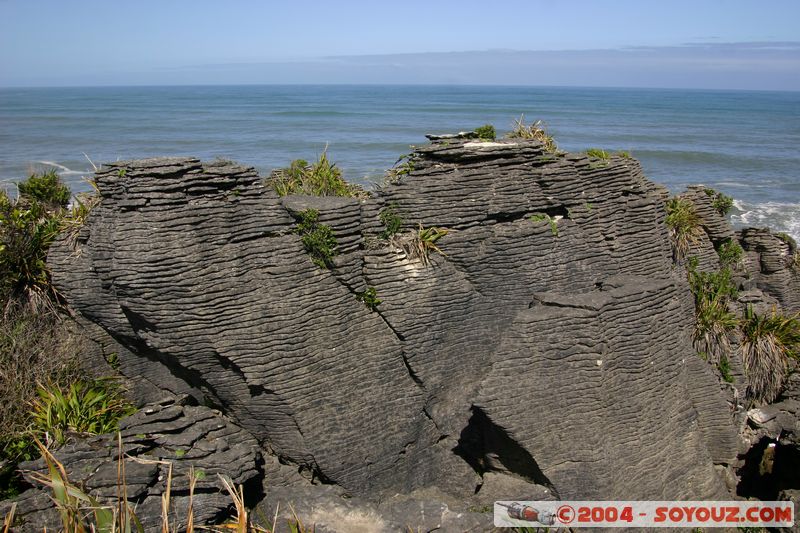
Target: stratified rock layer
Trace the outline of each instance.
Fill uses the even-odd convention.
[[[353,494],[378,498],[436,487],[463,501],[480,499],[483,483],[500,474],[538,492],[576,499],[703,499],[723,496],[726,488],[712,466],[735,460],[736,440],[716,378],[698,360],[689,338],[694,306],[682,273],[674,271],[664,220],[665,191],[645,179],[637,162],[629,159],[593,160],[581,155],[549,155],[534,141],[484,143],[446,138],[417,150],[403,175],[371,199],[280,197],[264,186],[254,170],[226,162],[203,163],[190,157],[111,163],[95,176],[102,199],[73,246],[63,243],[51,252],[55,282],[70,304],[124,349],[120,371],[173,394],[189,394],[220,409],[254,435],[268,452],[323,481],[337,484]],[[312,263],[295,229],[299,214],[312,207],[339,242],[331,270]],[[430,254],[430,267],[408,255],[398,241],[409,240],[419,225],[449,230]],[[405,236],[382,240],[379,213],[389,207],[403,219]],[[373,286],[381,302],[373,313],[356,296]],[[486,488],[489,500],[499,493]]]

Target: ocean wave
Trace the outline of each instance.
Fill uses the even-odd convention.
[[[749,227],[769,227],[774,231],[787,233],[797,240],[800,240],[800,203],[771,202],[757,203],[750,203],[736,199],[734,203],[734,209],[730,217],[735,228]]]
[[[52,167],[56,169],[59,175],[85,175],[93,173],[91,170],[73,170],[63,165],[50,161],[36,161],[37,164],[39,164]]]

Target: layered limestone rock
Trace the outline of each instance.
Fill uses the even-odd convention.
[[[437,487],[443,500],[490,503],[507,487],[553,497],[596,499],[705,499],[725,496],[725,485],[713,465],[733,463],[738,452],[730,412],[713,373],[697,357],[689,337],[694,305],[683,274],[673,266],[664,219],[665,190],[646,180],[637,161],[626,158],[592,159],[582,155],[552,155],[534,141],[480,141],[445,137],[417,150],[395,179],[370,199],[277,196],[253,170],[224,160],[206,164],[191,158],[154,159],[107,164],[95,177],[102,199],[74,244],[63,243],[50,253],[55,283],[74,309],[98,327],[97,343],[117,349],[121,372],[152,388],[217,407],[258,440],[266,453],[317,481],[336,484],[351,494],[378,500]],[[332,228],[338,244],[330,270],[312,263],[295,226],[308,208],[319,212],[319,222]],[[402,246],[420,226],[447,229],[426,265]],[[379,214],[389,208],[403,220],[401,235],[386,240]],[[371,286],[381,301],[372,311],[357,296]]]

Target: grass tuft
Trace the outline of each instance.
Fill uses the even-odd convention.
[[[701,272],[697,270],[697,259],[693,257],[688,266],[688,278],[691,290],[695,298],[695,328],[693,334],[693,345],[698,352],[705,353],[710,361],[718,366],[731,350],[729,335],[738,326],[739,322],[736,316],[729,308],[730,301],[737,296],[738,291],[732,281],[730,269],[724,268],[716,272]]]
[[[703,233],[701,225],[701,220],[695,209],[694,205],[690,200],[678,197],[674,197],[669,199],[666,204],[666,209],[667,215],[665,221],[670,231],[670,237],[673,248],[673,252],[675,260],[680,260],[684,259],[692,244],[697,243]]]
[[[742,326],[742,351],[748,383],[748,395],[756,402],[770,403],[781,393],[787,373],[790,359],[798,360],[800,356],[800,314],[787,317],[774,310],[771,314],[757,315],[751,306],[747,306]]]
[[[530,125],[526,125],[524,121],[524,115],[521,115],[519,119],[515,119],[512,131],[505,136],[511,139],[526,139],[539,141],[543,146],[546,152],[551,153],[558,153],[558,148],[552,135],[548,134],[546,130],[546,126],[544,122],[539,119]]]
[[[397,205],[396,203],[392,203],[381,211],[379,218],[385,228],[380,234],[381,239],[387,240],[392,236],[398,233],[402,229],[403,221],[402,217],[399,216],[396,211]]]
[[[439,240],[447,234],[449,230],[442,228],[432,227],[426,228],[420,223],[416,232],[412,232],[410,237],[401,237],[396,240],[397,244],[402,247],[408,257],[413,261],[417,260],[421,262],[423,266],[430,266],[430,252],[436,252],[442,255],[446,255],[436,244]]]
[[[327,158],[327,150],[323,152],[315,163],[309,164],[306,160],[298,159],[291,162],[289,167],[273,171],[270,177],[266,180],[266,184],[274,189],[279,196],[293,195],[332,196],[363,198],[370,196],[364,189],[357,185],[349,183],[343,179],[341,170]]]
[[[333,265],[333,258],[336,254],[337,241],[331,228],[324,224],[319,223],[319,214],[317,210],[313,209],[309,209],[298,213],[298,223],[296,227],[296,232],[301,236],[301,240],[306,250],[315,264],[322,268],[331,268]]]
[[[482,126],[475,129],[474,131],[477,135],[480,140],[485,141],[492,141],[496,140],[496,132],[494,126],[490,124],[487,124]]]
[[[599,159],[606,161],[611,159],[611,153],[605,150],[597,148],[591,148],[586,150],[586,153],[588,157]]]
[[[705,192],[709,197],[713,197],[711,203],[713,208],[722,216],[726,216],[734,206],[734,202],[733,198],[729,196],[710,188],[706,188]]]
[[[717,250],[721,267],[737,269],[742,266],[742,260],[744,252],[743,249],[739,243],[732,239],[728,239],[719,246]]]

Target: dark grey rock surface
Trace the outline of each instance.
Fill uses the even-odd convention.
[[[265,484],[311,491],[308,480],[335,485],[347,495],[377,507],[399,496],[437,490],[437,497],[407,505],[441,505],[430,517],[489,504],[499,497],[539,495],[575,499],[708,499],[728,496],[723,469],[737,461],[738,446],[733,413],[716,375],[698,358],[690,339],[694,308],[683,269],[675,266],[664,220],[665,190],[645,179],[637,161],[621,157],[599,160],[576,154],[548,155],[536,141],[485,141],[442,137],[412,154],[410,169],[368,199],[277,196],[252,169],[221,160],[206,164],[192,158],[169,158],[111,163],[95,175],[102,201],[92,212],[76,243],[54,246],[49,259],[59,291],[91,326],[99,349],[119,354],[120,371],[149,392],[140,395],[190,396],[223,412],[256,439],[265,453]],[[786,253],[770,234],[742,233],[749,266],[758,265],[753,288],[795,310],[798,281],[786,269]],[[420,225],[448,229],[427,266],[407,253],[398,239],[381,239],[380,212],[390,207],[401,217],[406,241]],[[339,241],[330,271],[312,263],[295,229],[297,214],[311,207]],[[703,194],[691,195],[707,214],[704,263],[714,264],[714,244],[735,236],[723,219],[716,220]],[[374,313],[355,296],[373,286],[381,301]]]
[[[193,497],[194,523],[198,525],[218,523],[220,519],[227,517],[232,503],[219,476],[225,476],[235,484],[258,489],[262,480],[261,451],[257,441],[248,433],[216,412],[204,407],[150,404],[121,422],[119,435],[107,435],[79,438],[54,452],[54,456],[64,466],[71,484],[94,497],[103,505],[112,505],[117,502],[120,478],[120,451],[124,457],[125,484],[128,498],[143,526],[149,531],[161,531],[162,501],[170,474],[171,524],[178,529],[186,527],[186,515],[189,505],[189,473],[192,468],[197,479]],[[43,459],[19,465],[25,478],[33,487],[17,499],[16,517],[23,522],[20,531],[41,531],[45,528],[56,531],[61,527],[61,520],[50,499],[50,490],[38,483],[32,473],[47,473],[47,467]],[[10,508],[11,502],[0,502],[0,515],[4,516]]]

